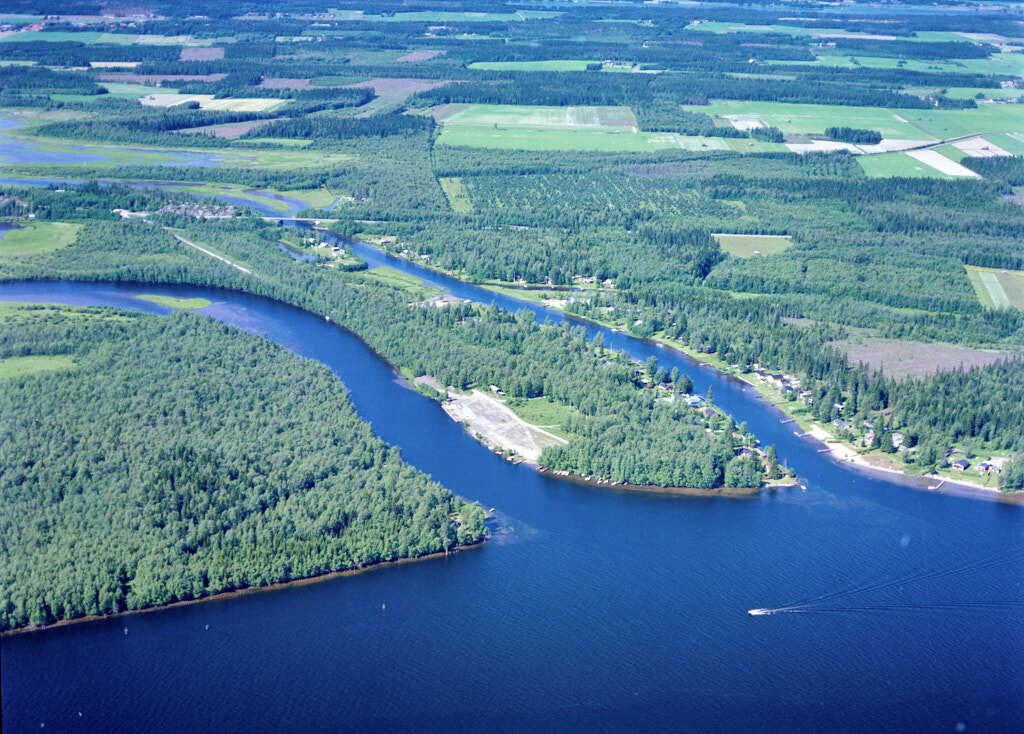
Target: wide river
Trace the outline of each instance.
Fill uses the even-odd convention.
[[[212,289],[72,283],[0,284],[0,299],[117,306],[158,313],[166,310],[135,298],[140,292],[205,297],[215,302],[202,312],[326,364],[344,381],[360,414],[410,462],[461,495],[497,509],[492,539],[479,550],[312,584],[2,639],[2,711],[4,732],[45,731],[518,730],[1011,731],[1024,722],[1024,574],[1021,570],[1022,507],[913,488],[837,466],[745,386],[643,341],[603,329],[606,344],[690,374],[701,393],[714,386],[715,400],[796,468],[807,490],[791,489],[742,499],[686,498],[591,488],[538,475],[528,467],[509,464],[474,441],[433,402],[406,388],[391,369],[356,337],[312,314],[258,297]],[[528,306],[357,247],[372,266],[387,262],[469,298],[518,309]],[[750,617],[746,611],[901,579],[880,589],[834,595],[810,612]],[[559,313],[531,306],[539,318],[564,319]]]

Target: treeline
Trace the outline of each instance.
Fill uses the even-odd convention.
[[[833,140],[858,144],[867,144],[872,145],[881,142],[883,136],[877,131],[866,129],[862,129],[847,127],[837,127],[833,126],[825,129],[825,136]]]
[[[0,343],[0,358],[39,356],[70,360],[67,368],[4,379],[0,399],[0,496],[7,511],[0,515],[0,579],[5,591],[0,607],[0,629],[46,624],[91,614],[107,614],[301,578],[449,549],[484,537],[483,513],[402,462],[398,451],[384,444],[355,413],[340,382],[326,369],[235,329],[195,316],[146,317],[105,310],[23,307],[6,316]]]
[[[426,116],[416,116],[391,113],[364,118],[355,118],[324,115],[313,116],[277,121],[245,134],[243,138],[277,137],[282,138],[298,138],[314,140],[344,139],[368,137],[382,137],[430,133],[435,125],[433,118]]]

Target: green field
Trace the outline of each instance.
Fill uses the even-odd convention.
[[[29,255],[53,251],[63,248],[73,242],[77,235],[82,225],[72,223],[31,221],[19,229],[11,230],[0,236],[0,257]]]
[[[671,133],[638,133],[597,130],[498,129],[469,126],[445,126],[437,140],[440,145],[486,148],[549,151],[645,152],[669,149],[700,150],[728,150],[729,146],[723,139],[686,137]]]
[[[984,268],[972,266],[965,266],[970,281],[976,292],[981,303],[988,308],[998,308],[1013,307],[1019,309],[1024,309],[1024,271],[1010,271],[992,268]]]
[[[759,255],[763,256],[775,254],[783,251],[793,244],[789,236],[767,235],[712,234],[712,236],[717,240],[722,250],[727,253],[742,258],[747,258]]]
[[[519,105],[469,104],[454,106],[450,113],[440,121],[446,126],[463,126],[501,128],[560,129],[589,129],[600,128],[624,131],[636,131],[639,125],[630,107],[574,106],[554,107]]]
[[[1024,132],[1024,116],[1019,105],[1009,104],[984,104],[973,110],[907,109],[724,100],[714,100],[708,105],[684,106],[689,111],[713,115],[755,115],[768,125],[777,127],[785,133],[800,134],[822,134],[828,126],[840,125],[879,131],[886,138],[919,140],[952,138],[978,133],[1001,132]]]
[[[573,407],[554,402],[545,396],[538,398],[514,398],[509,400],[504,404],[520,418],[531,425],[542,428],[563,438],[570,439],[571,435],[561,430],[562,424],[571,416],[578,415],[578,411]]]
[[[476,70],[495,71],[585,71],[588,64],[601,62],[584,60],[543,60],[539,61],[484,62],[476,62],[469,64],[468,68]]]
[[[473,210],[472,202],[461,178],[439,178],[438,181],[448,200],[449,204],[454,212],[459,213],[471,213]]]
[[[192,310],[205,308],[210,306],[212,302],[203,298],[179,298],[168,296],[145,294],[135,296],[139,299],[149,301],[168,308],[175,309]]]
[[[894,57],[878,57],[853,55],[843,52],[819,53],[815,61],[763,60],[764,64],[782,65],[833,66],[848,68],[855,68],[859,66],[870,68],[904,69],[910,71],[993,74],[1013,76],[1024,76],[1024,54],[1014,53],[997,53],[982,59],[959,59],[947,61],[925,61],[910,59],[904,60]]]
[[[356,274],[360,277],[395,287],[406,291],[413,297],[417,299],[423,299],[442,292],[440,288],[427,286],[419,278],[390,267],[384,266],[362,271]]]
[[[35,355],[31,356],[11,357],[0,359],[0,379],[16,378],[39,373],[73,368],[74,364],[71,357],[67,355]]]
[[[944,144],[946,145],[937,146],[934,150],[947,158],[959,163],[965,158],[969,157],[968,154],[951,144]]]
[[[1024,156],[1024,134],[993,134],[984,136],[986,140],[1011,154],[1018,156]]]
[[[297,199],[305,202],[314,208],[324,208],[329,207],[338,199],[337,195],[324,188],[312,189],[288,190],[275,192],[287,197]]]
[[[948,176],[902,152],[888,153],[858,156],[857,161],[869,177],[885,177],[948,178]]]

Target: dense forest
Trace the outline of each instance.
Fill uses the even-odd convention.
[[[53,368],[0,379],[0,497],[6,509],[0,520],[0,578],[5,591],[0,612],[0,629],[142,608],[252,586],[258,586],[445,550],[483,538],[482,508],[466,503],[402,462],[397,450],[380,441],[354,411],[340,382],[325,368],[299,358],[266,341],[191,314],[156,318],[114,311],[41,306],[5,306],[0,334],[0,364],[30,357],[52,359]]]
[[[633,362],[584,337],[582,330],[478,306],[409,307],[419,296],[383,278],[294,260],[277,247],[283,230],[245,210],[245,188],[308,202],[301,215],[333,220],[330,229],[467,280],[543,292],[570,314],[671,343],[735,372],[770,369],[800,380],[787,401],[852,442],[871,432],[873,449],[888,451],[898,433],[908,468],[944,467],[949,448],[1007,457],[1001,485],[1024,489],[1024,407],[1012,387],[1024,383],[1024,312],[1014,286],[987,303],[976,269],[1011,278],[1024,269],[1022,129],[989,129],[1019,106],[1016,55],[1004,42],[1021,31],[1005,12],[860,11],[812,6],[597,4],[499,12],[481,0],[450,4],[342,0],[330,9],[302,0],[284,8],[260,1],[152,3],[152,16],[127,18],[94,3],[13,2],[0,53],[0,115],[11,154],[3,162],[0,218],[20,225],[68,222],[81,227],[67,247],[0,256],[0,280],[51,278],[206,284],[263,294],[332,318],[409,375],[429,375],[458,388],[499,386],[512,400],[543,397],[570,411],[561,428],[570,442],[543,451],[544,467],[613,482],[705,488],[761,485],[764,463],[742,451],[755,438],[720,412],[686,408],[687,378]],[[356,417],[336,379],[264,342],[186,315],[164,319],[50,308],[4,310],[0,359],[47,355],[62,369],[3,380],[0,491],[12,508],[0,535],[3,627],[140,607],[443,549],[482,537],[482,514],[408,467]],[[945,141],[961,176],[925,175],[923,165],[888,172],[846,152],[792,152],[828,140],[871,146],[898,136]],[[976,348],[1001,359],[903,375],[850,348],[858,340]],[[169,182],[201,196],[235,196],[233,217],[188,215],[198,199],[152,186]],[[969,133],[1002,134],[1003,155],[976,157],[952,147]],[[455,144],[451,134],[465,110],[495,116]],[[175,232],[238,263],[251,275],[182,245]],[[738,247],[736,236],[774,235],[771,250]],[[226,375],[268,388],[240,394]],[[18,176],[53,181],[52,186],[20,187]],[[38,29],[18,12],[49,15]]]

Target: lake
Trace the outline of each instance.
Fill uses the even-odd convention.
[[[592,488],[538,475],[528,467],[509,464],[479,444],[433,402],[413,391],[358,338],[313,314],[255,296],[205,288],[73,283],[0,284],[0,299],[122,306],[160,314],[167,310],[134,297],[142,292],[208,299],[214,304],[201,313],[260,335],[330,367],[347,384],[358,412],[411,463],[461,495],[498,509],[490,543],[447,558],[382,568],[361,575],[2,639],[3,731],[220,730],[567,730],[878,730],[979,731],[1016,729],[1024,717],[1024,576],[1021,572],[1021,507],[914,489],[840,467],[791,430],[751,389],[667,350],[604,329],[606,344],[690,374],[701,393],[714,386],[715,403],[747,423],[765,444],[773,443],[807,486],[742,499],[677,497]],[[828,611],[750,617],[747,611],[899,579],[902,583],[831,598]],[[357,253],[408,269],[463,296],[520,309],[526,305],[365,250]],[[531,306],[539,317],[563,318],[559,313]]]

